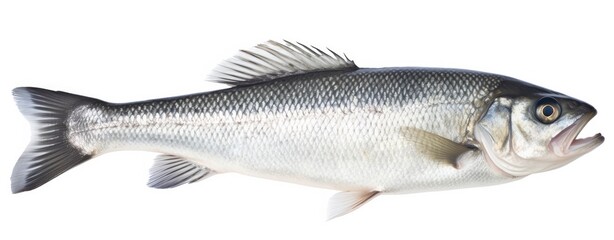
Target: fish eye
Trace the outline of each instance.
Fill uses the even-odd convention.
[[[558,119],[561,114],[561,108],[558,102],[554,98],[548,97],[544,97],[537,101],[535,111],[535,115],[538,120],[544,124],[548,124],[552,123]]]

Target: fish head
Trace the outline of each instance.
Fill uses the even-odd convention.
[[[565,165],[596,148],[604,142],[604,137],[600,134],[585,138],[578,138],[579,133],[596,114],[596,109],[589,104],[565,95],[538,87],[526,84],[525,90],[514,94],[502,94],[495,98],[475,127],[475,138],[479,142],[490,165],[508,175],[519,177],[555,169]]]

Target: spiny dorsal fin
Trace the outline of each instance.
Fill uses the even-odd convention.
[[[172,188],[187,183],[192,183],[203,179],[212,175],[213,172],[209,169],[193,162],[177,156],[171,155],[159,155],[155,160],[154,164],[150,170],[150,176],[148,186],[155,188]]]
[[[328,53],[312,46],[307,46],[303,44],[286,41],[282,43],[271,40],[267,42],[256,46],[251,50],[242,50],[235,56],[222,63],[214,71],[211,77],[212,81],[228,84],[236,86],[253,84],[292,75],[297,75],[314,72],[341,70],[353,70],[359,68],[346,56],[341,56],[329,49]]]

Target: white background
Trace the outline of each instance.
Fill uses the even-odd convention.
[[[3,159],[0,163],[0,239],[333,239],[613,239],[614,208],[613,204],[614,162],[611,142],[613,117],[612,84],[614,80],[614,8],[605,1],[548,2],[514,1],[502,4],[491,1],[435,1],[394,3],[380,0],[364,2],[300,1],[261,1],[168,1],[101,1],[95,3],[80,1],[3,1],[0,5],[0,97]],[[499,186],[441,192],[379,197],[357,211],[333,221],[325,221],[327,200],[333,191],[259,179],[233,174],[219,175],[198,183],[169,190],[148,189],[145,185],[154,154],[137,152],[112,153],[92,160],[64,174],[36,190],[14,195],[10,193],[10,177],[13,165],[29,141],[29,126],[14,104],[10,89],[21,86],[34,86],[76,93],[114,102],[132,101],[212,90],[223,86],[204,82],[210,70],[241,48],[247,48],[269,39],[289,39],[345,52],[361,67],[421,66],[466,68],[508,75],[565,93],[593,104],[600,112],[581,135],[587,136],[601,131],[607,141],[599,148],[571,164],[555,171],[533,175],[520,181]]]

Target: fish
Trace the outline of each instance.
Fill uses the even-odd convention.
[[[578,99],[504,75],[462,69],[415,67],[360,68],[344,54],[286,40],[264,42],[221,63],[210,76],[211,81],[230,85],[220,90],[129,103],[112,103],[89,97],[32,87],[19,87],[12,90],[17,107],[31,125],[31,141],[16,163],[11,176],[12,193],[33,190],[81,163],[106,153],[127,150],[159,152],[150,171],[148,187],[164,189],[197,182],[215,175],[230,172],[339,191],[330,198],[327,212],[329,220],[352,212],[379,195],[402,194],[485,186],[507,183],[534,174],[562,167],[601,145],[605,139],[601,134],[579,139],[580,132],[598,112],[594,107]]]

